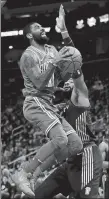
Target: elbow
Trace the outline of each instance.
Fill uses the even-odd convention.
[[[83,90],[83,94],[88,98],[89,94],[88,88],[87,87],[85,83],[86,82],[82,82],[82,86],[81,90]]]
[[[83,144],[80,138],[78,137],[76,145],[77,151],[77,153],[80,153],[81,152],[83,148]]]

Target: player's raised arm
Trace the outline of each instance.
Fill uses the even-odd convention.
[[[76,54],[73,56],[77,57],[76,62],[72,55],[71,60],[73,61],[70,61],[70,66],[66,71],[67,74],[69,69],[69,72],[71,67],[72,74],[71,72],[72,81],[71,83],[71,79],[66,82],[64,86],[64,89],[72,88],[71,100],[73,104],[77,105],[75,106],[80,106],[89,107],[90,105],[88,97],[88,90],[86,84],[84,80],[84,78],[81,67],[82,65],[82,59],[79,59],[79,55],[77,56]],[[72,52],[73,55],[74,50],[75,49],[70,47],[70,53]],[[76,53],[76,48],[75,51]]]
[[[75,69],[73,70],[72,79],[73,77],[74,88],[72,92],[72,100],[74,101],[78,99],[80,102],[84,100],[81,99],[85,99],[85,102],[88,102],[84,104],[88,105],[87,104],[89,105],[88,94],[88,90],[86,85],[84,81],[84,77],[82,73],[81,67],[77,69]],[[62,37],[64,41],[64,43],[65,45],[74,47],[74,44],[71,38],[70,37],[65,24],[65,14],[63,6],[61,4],[59,11],[59,16],[60,17],[56,18],[56,26],[59,30],[60,29]],[[73,62],[71,63],[73,64]],[[73,65],[72,66],[73,69]],[[83,105],[83,102],[82,103]]]
[[[68,31],[65,24],[65,14],[64,10],[63,5],[61,5],[59,11],[59,17],[56,18],[56,28],[58,28],[61,32],[62,37],[65,45],[68,46],[73,46],[74,48],[74,44],[72,40],[69,35]]]

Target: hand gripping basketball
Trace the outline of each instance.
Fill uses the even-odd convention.
[[[61,60],[58,65],[60,72],[61,78],[65,81],[69,81],[67,80],[71,78],[74,71],[75,70],[80,69],[82,66],[82,58],[81,54],[78,49],[77,49],[73,47],[67,46],[69,47],[66,47],[62,48],[59,53],[63,53],[66,59],[67,60]],[[65,49],[65,48],[66,48],[66,52]]]
[[[60,65],[59,64],[62,60],[64,62],[65,61],[69,61],[72,54],[69,52],[68,53],[69,49],[67,47],[63,47],[59,52],[59,54],[58,52],[52,60],[52,63]]]

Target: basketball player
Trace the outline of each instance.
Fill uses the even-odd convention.
[[[71,95],[71,98],[67,105],[67,108],[65,112],[65,117],[67,120],[73,127],[81,138],[82,141],[84,145],[84,151],[83,153],[79,155],[79,154],[72,158],[68,159],[66,163],[65,163],[53,172],[35,191],[35,198],[38,199],[47,199],[51,198],[50,199],[54,196],[59,193],[61,193],[66,196],[68,196],[72,191],[73,193],[75,198],[97,198],[99,185],[102,169],[102,158],[99,149],[95,143],[95,138],[93,134],[90,129],[91,124],[90,122],[89,109],[90,105],[88,97],[88,91],[85,83],[83,77],[82,70],[80,70],[81,74],[80,76],[75,79],[75,77],[73,77],[73,82],[71,79],[65,84],[64,89],[68,92],[73,88]],[[42,172],[43,170],[47,169],[48,166],[47,161],[46,164],[42,164],[41,167]],[[66,96],[66,92],[64,92],[64,96]]]
[[[97,198],[99,185],[102,169],[102,158],[99,149],[95,143],[96,139],[91,130],[91,120],[89,112],[90,104],[88,97],[88,90],[86,85],[84,79],[81,68],[77,69],[72,75],[72,79],[65,83],[64,88],[65,92],[63,92],[63,98],[64,100],[68,93],[68,97],[71,92],[70,100],[68,101],[66,110],[64,115],[66,119],[73,127],[76,131],[79,136],[80,136],[84,146],[84,152],[79,154],[71,158],[71,155],[68,159],[66,163],[64,163],[57,169],[38,187],[36,182],[35,199],[50,199],[57,194],[61,193],[67,197],[72,191],[75,198]],[[48,159],[46,162],[40,166],[41,172],[48,168]]]
[[[99,144],[99,148],[101,152],[103,161],[103,170],[102,183],[103,187],[102,187],[104,192],[105,198],[108,198],[109,194],[109,188],[108,190],[109,182],[109,148],[108,141],[109,143],[109,138],[106,139],[108,140],[104,140]]]
[[[61,150],[67,146],[68,143],[69,149],[68,154],[74,156],[82,150],[83,146],[81,140],[72,127],[65,119],[58,114],[58,110],[52,103],[52,98],[55,86],[57,86],[57,80],[58,79],[54,80],[54,74],[55,70],[59,65],[60,61],[65,60],[69,60],[69,57],[73,55],[69,53],[67,58],[67,49],[65,46],[59,53],[54,46],[47,45],[48,37],[47,39],[46,33],[44,29],[39,23],[34,22],[27,25],[24,29],[24,36],[29,40],[30,46],[26,49],[21,58],[20,63],[20,67],[24,81],[25,88],[23,92],[25,99],[23,107],[23,112],[26,119],[35,126],[38,126],[44,134],[45,134],[49,137],[50,141],[41,147],[38,151],[35,157],[31,161],[26,163],[25,167],[21,168],[21,170],[13,175],[12,178],[14,182],[21,191],[31,197],[34,197],[34,193],[31,189],[30,184],[27,178],[28,173],[33,173],[37,167],[39,168],[42,163],[48,158],[52,156],[54,159],[54,154]],[[66,43],[66,30],[62,30],[61,32]],[[68,38],[67,42],[71,42],[71,38]],[[49,161],[49,165],[52,164],[51,158]]]
[[[64,87],[65,91],[63,94],[63,100],[67,94],[67,93],[71,92],[71,96],[70,100],[67,105],[67,108],[65,112],[65,117],[67,120],[73,127],[81,138],[82,141],[84,146],[84,150],[83,154],[79,154],[71,159],[67,159],[69,160],[61,166],[52,173],[38,188],[36,188],[35,194],[35,198],[46,199],[52,198],[55,194],[61,193],[66,196],[68,196],[72,191],[76,199],[77,198],[97,198],[100,179],[102,171],[102,158],[99,149],[95,143],[96,140],[93,134],[90,129],[91,125],[91,122],[89,113],[89,109],[90,105],[88,97],[88,91],[85,83],[83,77],[82,71],[80,70],[81,71],[81,75],[75,79],[76,78],[71,79],[67,82],[65,83]],[[46,160],[46,163],[41,165],[41,171],[43,171],[48,168],[48,164]]]

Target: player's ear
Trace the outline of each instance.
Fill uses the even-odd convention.
[[[28,39],[32,39],[33,37],[31,33],[27,33],[26,36]]]

